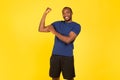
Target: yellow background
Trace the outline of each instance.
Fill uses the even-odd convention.
[[[54,35],[51,33],[42,33],[38,32],[38,26],[42,15],[46,8],[48,7],[52,8],[52,10],[47,17],[46,21],[46,25],[50,24],[55,21],[58,20],[62,20],[62,16],[61,11],[64,6],[70,6],[73,10],[73,20],[81,24],[82,28],[80,35],[77,38],[75,42],[75,50],[74,48],[75,62],[76,76],[75,80],[120,80],[120,1],[118,0],[1,0],[0,3],[0,80],[49,80],[51,79],[48,74],[49,70],[49,60],[54,42]],[[61,75],[61,80],[63,80],[62,76]]]

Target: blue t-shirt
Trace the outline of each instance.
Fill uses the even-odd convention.
[[[78,23],[74,22],[72,22],[68,23],[64,21],[57,21],[51,24],[53,25],[53,26],[56,31],[65,36],[68,36],[71,31],[72,31],[77,35],[78,35],[81,29],[81,27]],[[59,39],[59,38],[55,36],[55,41],[53,49],[52,54],[58,55],[69,56],[73,56],[73,51],[74,47],[73,42],[75,41],[70,42],[72,43],[67,44]]]

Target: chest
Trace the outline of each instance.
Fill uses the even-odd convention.
[[[70,31],[72,30],[73,26],[69,24],[58,24],[60,25],[56,26],[56,31],[63,35],[64,35],[68,36]]]

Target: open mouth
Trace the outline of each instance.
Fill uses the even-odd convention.
[[[66,16],[66,17],[63,18],[68,19],[70,18]]]

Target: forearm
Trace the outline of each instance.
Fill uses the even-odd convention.
[[[66,43],[67,44],[72,43],[70,42],[74,41],[77,36],[73,31],[70,31],[68,36],[63,35],[56,31],[52,25],[51,27],[49,27],[50,32],[51,32],[56,36],[62,41]]]
[[[37,30],[41,31],[39,32],[44,31],[45,25],[45,21],[47,14],[44,13],[42,17],[39,25],[39,29]]]
[[[73,40],[68,36],[65,36],[57,32],[53,33],[62,41],[68,44]]]

